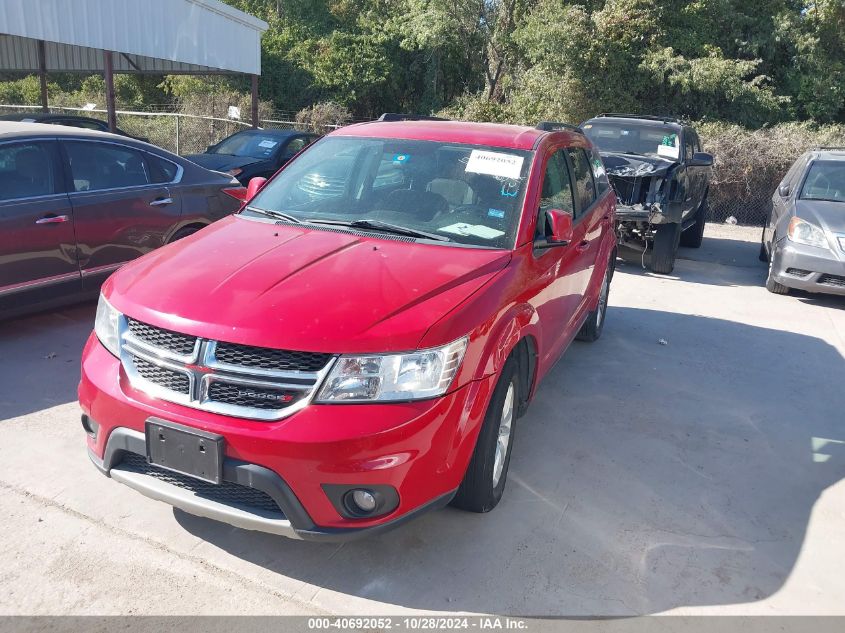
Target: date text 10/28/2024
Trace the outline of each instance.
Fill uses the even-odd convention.
[[[326,617],[308,618],[308,630],[430,630],[434,631],[443,630],[528,630],[528,624],[524,619],[492,616],[456,617],[418,616],[420,617]]]

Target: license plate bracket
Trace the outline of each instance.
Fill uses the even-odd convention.
[[[210,483],[219,484],[222,478],[223,450],[224,440],[222,435],[212,433],[156,418],[149,418],[145,425],[147,460],[152,465],[196,478]]]

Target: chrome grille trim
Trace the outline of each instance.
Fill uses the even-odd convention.
[[[223,415],[263,421],[273,421],[285,418],[307,406],[312,400],[336,361],[337,356],[333,354],[322,369],[314,372],[300,371],[281,371],[219,363],[215,357],[216,341],[197,337],[192,354],[188,356],[175,353],[171,350],[154,346],[138,338],[129,329],[126,316],[121,315],[119,319],[120,349],[121,364],[131,385],[150,396],[185,406]],[[297,396],[291,404],[272,409],[246,406],[213,400],[209,395],[209,387],[214,381],[238,387],[290,392],[294,392]],[[133,363],[135,356],[145,362],[187,376],[189,383],[189,394],[184,394],[155,383],[140,374]]]
[[[309,372],[293,370],[282,370],[270,369],[241,365],[236,365],[220,361],[217,357],[217,349],[218,341],[208,340],[206,347],[205,363],[208,367],[228,372],[288,380],[296,380],[307,379],[323,370],[313,372]],[[327,360],[327,365],[331,363],[333,359]]]

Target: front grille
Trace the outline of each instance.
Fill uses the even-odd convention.
[[[127,327],[132,334],[143,343],[183,356],[187,356],[193,353],[196,341],[196,337],[191,336],[152,326],[127,317]]]
[[[126,375],[135,388],[161,399],[219,414],[257,420],[272,421],[291,415],[307,405],[331,365],[333,354],[282,350],[197,338],[149,325],[127,317],[121,326],[121,359]]]
[[[188,375],[169,368],[157,365],[150,362],[137,356],[132,356],[131,360],[138,374],[144,379],[161,387],[180,394],[189,394],[190,386],[190,381]]]
[[[302,393],[290,390],[267,388],[262,388],[254,386],[240,386],[232,383],[212,382],[208,390],[208,399],[220,403],[269,411],[284,409],[301,398]]]
[[[787,268],[786,273],[794,276],[805,277],[811,274],[811,271],[802,269],[792,268]]]
[[[263,491],[238,484],[224,481],[218,484],[203,481],[192,477],[154,466],[148,463],[145,457],[134,453],[126,453],[118,467],[122,470],[154,477],[161,481],[190,491],[202,498],[252,511],[256,510],[274,515],[278,518],[285,518],[280,508],[272,498]]]
[[[267,370],[316,372],[324,368],[331,358],[331,354],[280,350],[221,342],[217,344],[215,354],[218,361],[226,364]]]
[[[818,283],[831,286],[838,287],[845,287],[845,277],[836,275],[824,274],[819,277]]]

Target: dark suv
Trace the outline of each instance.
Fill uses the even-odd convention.
[[[636,115],[602,114],[583,123],[583,131],[598,147],[610,181],[617,195],[617,231],[619,243],[643,250],[652,247],[650,266],[652,271],[665,274],[672,272],[678,246],[697,248],[701,245],[707,213],[707,198],[712,155],[701,151],[700,141],[694,129],[675,118]]]

